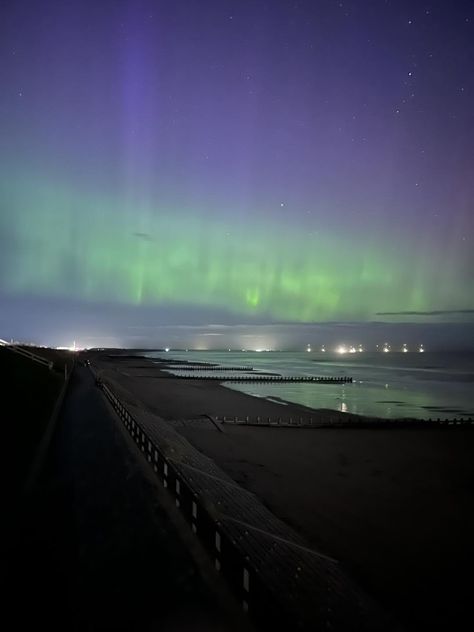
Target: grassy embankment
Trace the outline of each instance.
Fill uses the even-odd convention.
[[[16,496],[21,490],[47,425],[64,382],[64,364],[72,365],[72,358],[70,353],[46,349],[28,349],[54,363],[54,368],[51,370],[33,360],[13,352],[7,348],[0,347],[0,381],[2,394],[1,405],[3,460],[8,476],[4,483],[8,490],[7,495]]]

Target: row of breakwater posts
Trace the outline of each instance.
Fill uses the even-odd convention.
[[[154,358],[152,362],[156,364],[169,365],[179,365],[201,367],[217,367],[221,365],[215,362],[213,363],[193,361],[194,362],[190,362],[186,360],[170,359],[158,358]]]
[[[220,382],[225,381],[230,381],[238,383],[249,382],[294,383],[313,383],[334,384],[353,383],[353,377],[324,377],[302,376],[261,375],[257,374],[251,375],[237,376],[217,375],[205,376],[190,374],[173,375],[168,378],[188,380],[216,381]]]
[[[434,419],[398,419],[333,416],[325,414],[319,417],[308,416],[290,417],[268,417],[249,415],[242,418],[235,416],[213,416],[214,422],[227,424],[272,427],[309,428],[425,428],[441,427],[446,428],[474,428],[474,418]]]
[[[210,371],[232,371],[239,372],[237,371],[251,372],[255,371],[254,367],[239,366],[235,366],[229,367],[217,365],[200,366],[186,365],[187,366],[179,365],[180,366],[168,365],[167,370],[193,371],[199,372]]]
[[[262,630],[268,631],[281,628],[304,631],[330,629],[336,632],[351,630],[370,632],[392,629],[392,625],[371,598],[364,594],[341,568],[338,562],[308,547],[307,543],[289,527],[277,518],[250,492],[240,487],[210,459],[198,451],[165,421],[142,412],[132,414],[108,384],[99,379],[95,381],[103,391],[133,440],[144,455],[161,483],[171,496],[193,532],[213,560],[216,572],[224,577],[236,596],[242,608]]]

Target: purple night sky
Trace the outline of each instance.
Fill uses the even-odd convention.
[[[474,6],[472,2],[364,1],[106,1],[94,2],[5,0],[0,11],[0,337],[31,339],[48,344],[63,344],[75,339],[85,345],[117,344],[193,346],[204,333],[227,333],[217,341],[238,344],[238,331],[269,331],[277,346],[336,340],[341,326],[354,328],[354,340],[373,343],[383,337],[423,339],[444,346],[459,346],[474,333],[473,271],[474,267]]]

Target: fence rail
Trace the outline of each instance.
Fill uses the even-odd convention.
[[[33,360],[38,363],[48,367],[51,371],[54,365],[54,363],[45,359],[45,358],[27,350],[23,347],[9,343],[1,338],[0,340],[0,346],[3,346],[13,352]]]

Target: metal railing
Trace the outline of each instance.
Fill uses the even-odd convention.
[[[51,370],[55,364],[53,362],[46,359],[45,358],[27,350],[25,348],[18,345],[12,344],[0,338],[0,345],[10,350],[11,351],[33,360],[38,363],[48,367]]]

